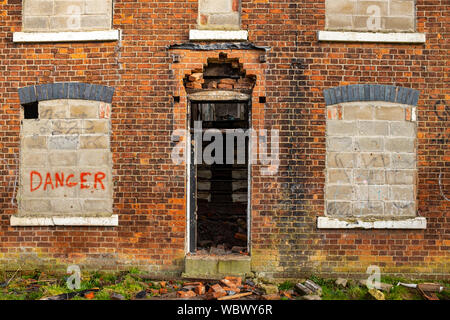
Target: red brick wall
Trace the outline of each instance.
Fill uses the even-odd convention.
[[[252,264],[255,271],[279,277],[295,277],[302,273],[364,273],[369,264],[379,265],[383,272],[448,277],[449,272],[450,220],[449,209],[450,185],[449,119],[448,62],[448,6],[445,1],[417,0],[418,31],[427,33],[426,45],[318,43],[316,31],[324,29],[324,0],[279,1],[252,1],[242,0],[242,28],[249,31],[249,40],[255,44],[271,47],[265,65],[256,61],[256,53],[251,51],[232,51],[258,76],[259,88],[252,99],[265,94],[267,102],[254,116],[253,121],[267,129],[280,128],[281,169],[276,177],[254,175],[252,190]],[[59,265],[81,263],[95,267],[101,265],[114,269],[135,265],[157,273],[177,273],[183,270],[186,220],[185,167],[172,165],[170,135],[174,129],[185,126],[185,103],[174,104],[172,96],[184,96],[177,67],[188,72],[205,62],[205,57],[217,55],[215,51],[188,53],[189,59],[173,65],[169,45],[188,41],[188,31],[196,27],[197,1],[114,1],[114,28],[123,30],[121,42],[92,43],[12,44],[12,32],[21,30],[21,0],[0,0],[0,264],[8,267],[27,261],[31,264]],[[22,86],[62,81],[84,82],[113,86],[116,90],[113,101],[111,142],[114,166],[114,213],[119,215],[119,227],[10,227],[9,218],[17,209],[14,200],[19,148],[20,106],[17,89]],[[418,108],[418,201],[419,215],[427,218],[427,230],[340,230],[316,230],[316,218],[324,214],[323,197],[325,158],[325,106],[323,90],[334,86],[361,83],[391,84],[421,90]]]

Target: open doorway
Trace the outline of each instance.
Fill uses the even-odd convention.
[[[221,53],[218,58],[209,58],[207,64],[201,69],[197,69],[185,77],[184,84],[189,100],[189,110],[188,119],[190,130],[191,163],[189,169],[189,253],[194,254],[212,254],[217,255],[248,254],[249,242],[249,203],[250,177],[249,155],[251,107],[251,93],[256,81],[255,76],[247,76],[242,64],[236,58],[227,58],[227,54]]]
[[[248,130],[249,126],[249,101],[196,101],[191,103],[192,116],[191,121],[192,132],[191,137],[195,150],[192,154],[193,162],[191,179],[196,179],[192,185],[194,189],[192,200],[195,204],[193,208],[196,228],[195,233],[195,251],[199,253],[220,255],[229,254],[242,254],[247,252],[248,242],[247,236],[248,232],[247,222],[248,224],[249,158],[248,154],[249,146]],[[201,129],[201,144],[195,144]]]

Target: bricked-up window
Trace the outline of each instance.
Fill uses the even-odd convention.
[[[112,0],[23,0],[22,31],[33,32],[79,31],[110,30],[112,25]]]
[[[240,0],[199,0],[198,25],[200,29],[207,29],[230,30],[236,30],[240,28]]]
[[[110,147],[110,111],[111,105],[105,102],[74,99],[58,99],[56,100],[40,101],[38,106],[39,112],[35,119],[23,118],[21,127],[20,174],[20,183],[18,201],[19,209],[16,217],[25,221],[25,225],[34,219],[41,224],[53,224],[55,218],[65,218],[77,222],[76,218],[106,218],[112,216],[112,169]],[[24,108],[30,107],[25,104]]]
[[[386,218],[393,219],[416,217],[416,123],[413,115],[415,111],[412,106],[387,102],[350,102],[327,107],[327,137],[326,188],[325,192],[326,216],[336,218]]]
[[[401,32],[415,32],[415,0],[372,0],[368,1],[364,0],[326,0],[326,29],[332,31],[370,31],[374,32],[378,31]]]

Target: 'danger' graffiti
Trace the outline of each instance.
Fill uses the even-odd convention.
[[[56,188],[63,187],[71,188],[75,187],[79,187],[81,189],[88,189],[92,187],[95,189],[100,189],[104,190],[105,188],[104,181],[107,175],[103,172],[81,172],[79,175],[75,176],[75,174],[69,174],[62,172],[58,172],[53,174],[49,172],[42,174],[37,171],[30,171],[30,191],[32,192],[38,190],[42,188],[44,191],[48,189],[52,190]]]

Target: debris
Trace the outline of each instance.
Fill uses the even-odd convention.
[[[418,292],[427,300],[438,300],[440,299],[436,296],[435,292],[439,292],[440,288],[435,286],[434,284],[429,284],[423,283],[425,284],[418,284],[417,287]]]
[[[313,291],[309,289],[309,288],[304,285],[300,283],[297,283],[294,288],[299,293],[303,295],[312,295],[313,293]]]
[[[139,292],[138,292],[135,297],[135,298],[140,299],[145,298],[147,296],[147,292],[144,290]]]
[[[281,299],[280,295],[276,294],[265,294],[267,295],[263,295],[262,298],[265,300],[279,300]]]
[[[304,285],[314,293],[320,296],[322,295],[322,288],[311,280],[306,280],[304,284]]]
[[[189,76],[189,81],[196,82],[194,81],[199,81],[203,79],[203,74],[201,73],[194,73]]]
[[[94,292],[89,292],[84,295],[86,297],[84,298],[90,299],[90,300],[94,298],[95,296]]]
[[[385,298],[384,294],[380,291],[374,288],[368,290],[369,294],[373,296],[376,300],[385,300]]]
[[[389,293],[393,286],[393,285],[385,283],[380,283],[380,287],[379,290]]]
[[[197,295],[204,295],[206,291],[205,290],[205,286],[202,284],[201,284],[197,286],[194,290]]]
[[[76,296],[84,296],[90,292],[96,292],[100,290],[99,288],[91,288],[93,289],[89,289],[75,292],[71,292],[57,295],[49,297],[42,298],[39,300],[66,300],[71,299]]]
[[[227,300],[236,299],[247,296],[254,294],[251,292],[244,292],[246,293],[241,293],[228,296],[226,296],[218,298],[218,300]]]
[[[264,284],[260,284],[261,289],[263,289],[267,295],[274,294],[278,294],[278,287],[276,285]]]
[[[348,283],[347,279],[342,278],[338,278],[335,282],[336,286],[344,288],[347,286],[347,281]]]
[[[188,291],[178,291],[177,293],[177,297],[180,298],[187,298],[194,297],[196,296],[195,292],[194,292],[190,290]]]
[[[318,295],[306,295],[302,297],[302,299],[307,300],[322,300],[320,296]]]
[[[125,297],[123,295],[116,293],[111,293],[110,298],[112,300],[125,300]]]
[[[240,233],[236,233],[234,236],[235,239],[246,241],[247,240],[247,236],[244,234]]]

